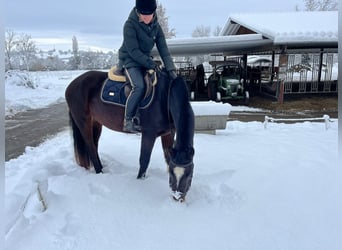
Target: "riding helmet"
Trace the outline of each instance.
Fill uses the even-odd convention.
[[[156,0],[136,0],[136,4],[135,6],[137,10],[140,14],[146,15],[150,15],[154,13],[157,7]]]

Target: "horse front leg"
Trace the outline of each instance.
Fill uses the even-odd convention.
[[[174,143],[174,138],[175,134],[173,130],[168,133],[164,135],[161,136],[162,147],[163,149],[165,162],[166,162],[168,166],[171,158],[170,154],[170,150],[172,147]]]
[[[145,178],[147,169],[149,164],[152,151],[155,141],[157,136],[153,133],[142,132],[141,145],[139,162],[140,164],[138,175],[137,178],[140,179]]]

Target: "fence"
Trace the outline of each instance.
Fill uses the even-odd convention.
[[[278,118],[274,118],[266,116],[265,115],[264,128],[267,129],[268,122],[277,122],[282,121],[286,122],[309,121],[324,121],[325,123],[325,127],[326,131],[329,127],[330,125],[330,119],[329,115],[323,115],[323,117],[317,118]]]

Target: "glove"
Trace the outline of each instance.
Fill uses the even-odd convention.
[[[156,71],[153,69],[148,69],[146,72],[145,76],[144,77],[145,82],[150,86],[155,85],[157,81]]]
[[[146,71],[149,75],[153,75],[155,73],[155,69],[149,69]]]
[[[151,59],[149,59],[147,65],[147,69],[150,70],[150,69],[155,70],[157,68],[157,64]]]
[[[172,81],[173,80],[177,78],[177,74],[176,74],[175,70],[171,70],[169,71],[168,72],[169,77]]]

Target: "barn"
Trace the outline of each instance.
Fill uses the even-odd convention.
[[[302,12],[292,12],[244,14],[231,15],[221,30],[220,36],[214,37],[182,39],[168,39],[168,45],[172,56],[211,55],[221,55],[222,60],[229,60],[229,58],[239,58],[244,69],[242,78],[246,79],[245,86],[250,92],[267,95],[282,100],[285,95],[308,94],[338,93],[338,11]]]

